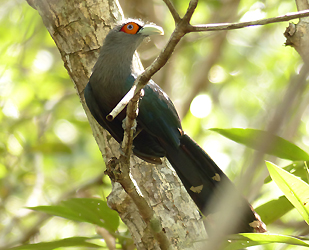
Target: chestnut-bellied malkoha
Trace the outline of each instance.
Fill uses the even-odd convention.
[[[241,222],[235,232],[253,232],[252,222],[259,220],[249,204],[236,190],[233,184],[215,163],[182,129],[181,123],[175,107],[170,99],[157,84],[150,80],[143,90],[144,92],[139,101],[139,112],[137,118],[137,134],[133,141],[134,147],[133,151],[135,155],[149,162],[158,163],[161,157],[166,157],[172,165],[187,191],[203,214],[213,212],[206,208],[213,196],[219,196],[222,181],[231,190],[235,190],[236,200],[245,205]],[[155,25],[148,25],[136,20],[128,20],[109,31],[105,39],[92,74],[84,92],[85,99],[90,111],[99,124],[104,128],[120,143],[123,138],[123,131],[122,122],[125,117],[125,111],[121,112],[112,122],[107,121],[106,117],[133,85],[138,73],[133,66],[133,55],[140,43],[148,36],[163,33],[162,28]]]

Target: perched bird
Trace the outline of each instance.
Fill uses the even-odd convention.
[[[172,102],[168,96],[157,84],[150,80],[143,90],[139,103],[139,112],[137,118],[137,133],[133,142],[133,151],[135,155],[151,163],[159,163],[161,157],[166,157],[177,173],[187,191],[200,210],[207,216],[211,212],[208,206],[212,198],[220,197],[221,182],[231,190],[235,190],[236,200],[244,204],[243,215],[238,227],[234,232],[252,232],[260,220],[250,205],[236,190],[233,184],[203,149],[198,146],[189,136],[184,133],[178,114]],[[140,43],[148,36],[163,33],[162,27],[130,19],[112,29],[105,38],[99,57],[89,81],[84,91],[85,100],[90,111],[99,124],[104,128],[120,143],[124,134],[122,122],[125,117],[125,110],[118,115],[112,122],[107,121],[106,117],[133,85],[138,73],[133,66],[133,55]]]

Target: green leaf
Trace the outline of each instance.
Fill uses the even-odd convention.
[[[293,163],[281,168],[292,174],[301,178],[302,180],[307,181],[307,172],[305,166],[305,162],[299,162],[301,161],[297,162],[293,162]],[[271,178],[269,174],[269,176],[265,178],[264,183],[267,183],[273,180]]]
[[[309,174],[308,163],[306,162],[304,162],[304,168],[306,175],[306,181],[309,182]]]
[[[91,240],[95,239],[96,238],[80,237],[70,237],[72,238],[67,238],[59,240],[48,242],[44,242],[32,244],[29,244],[11,248],[7,249],[10,250],[50,250],[55,249],[61,247],[73,247],[71,246],[80,247],[99,248],[103,247],[102,246],[92,243],[86,241]]]
[[[243,249],[250,246],[261,245],[272,243],[282,243],[286,244],[304,246],[309,247],[309,244],[297,238],[290,236],[280,235],[276,234],[258,233],[240,233],[242,234],[232,235],[229,239],[229,243],[222,249],[226,250],[230,250]]]
[[[251,148],[261,151],[261,145],[264,145],[264,141],[267,140],[272,145],[267,145],[268,147],[263,146],[264,153],[276,156],[280,158],[286,159],[294,161],[305,161],[309,160],[309,155],[304,151],[300,148],[294,144],[280,137],[265,131],[253,129],[240,129],[242,128],[222,129],[214,128],[209,130],[211,130],[216,132],[234,141],[245,145]]]
[[[309,185],[303,181],[272,163],[266,162],[267,167],[270,174],[272,178],[287,198],[290,201],[303,217],[307,224],[309,224]]]
[[[108,207],[106,202],[102,200],[98,199],[86,198],[73,198],[66,201],[61,201],[60,205],[50,206],[46,206],[28,207],[30,209],[47,213],[55,216],[59,216],[71,220],[91,223],[103,227],[112,232],[116,231],[119,225],[119,218],[118,213]]]
[[[288,212],[294,208],[294,207],[285,196],[282,196],[277,199],[273,200],[272,200],[256,208],[255,210],[260,216],[262,221],[267,225],[275,221],[280,218]]]

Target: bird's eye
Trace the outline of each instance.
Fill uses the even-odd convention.
[[[141,26],[136,23],[132,22],[130,22],[122,26],[123,27],[119,30],[128,34],[136,34],[141,28]]]

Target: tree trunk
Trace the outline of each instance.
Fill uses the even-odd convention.
[[[74,83],[76,89],[86,113],[95,138],[106,163],[113,156],[118,157],[119,145],[95,121],[85,104],[83,91],[91,74],[91,70],[97,59],[99,51],[105,36],[117,20],[121,20],[123,15],[117,1],[105,0],[27,0],[29,4],[39,12],[45,25],[56,44],[64,61],[64,65]],[[175,249],[198,249],[200,244],[196,241],[205,239],[206,235],[203,223],[194,203],[188,195],[174,171],[167,167],[166,162],[158,166],[146,163],[132,156],[131,173],[137,184],[138,188],[161,222],[164,231]],[[118,212],[120,216],[129,229],[133,239],[138,249],[160,249],[152,234],[139,214],[133,202],[118,183],[113,183],[113,189],[108,198],[109,205]]]

